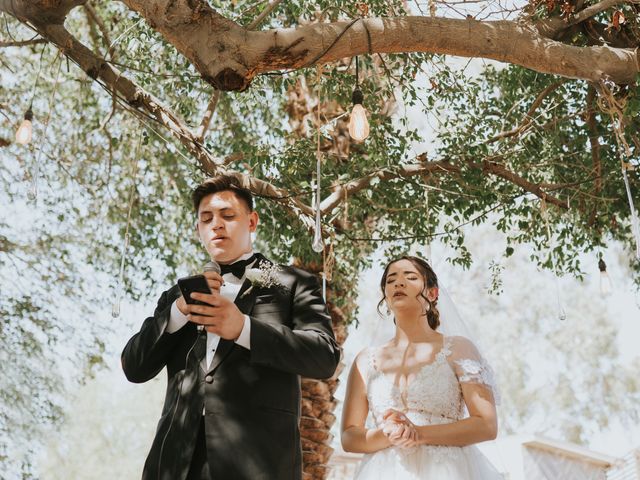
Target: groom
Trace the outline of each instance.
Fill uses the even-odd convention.
[[[204,272],[212,294],[191,294],[201,305],[187,304],[175,285],[161,295],[154,313],[128,342],[122,354],[122,367],[128,379],[136,383],[150,380],[166,367],[168,382],[163,410],[143,472],[143,480],[289,480],[299,480],[302,476],[302,456],[298,424],[300,413],[300,377],[327,378],[334,374],[340,354],[316,277],[302,270],[291,267],[277,267],[252,249],[251,233],[256,231],[258,220],[251,193],[233,175],[222,175],[207,180],[194,190],[192,196],[197,216],[197,233],[209,256],[221,266],[222,274]],[[245,268],[259,268],[272,273],[270,285],[248,281]]]

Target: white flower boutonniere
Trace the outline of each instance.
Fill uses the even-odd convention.
[[[261,288],[278,287],[283,287],[279,275],[281,270],[278,265],[266,262],[261,262],[257,268],[247,268],[245,271],[245,278],[251,283],[251,287],[245,291],[243,295],[245,295],[251,291],[254,286]]]

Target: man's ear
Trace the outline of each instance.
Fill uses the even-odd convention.
[[[199,233],[199,222],[196,218],[196,220],[194,224],[194,230],[193,230],[195,238],[202,244],[203,243]]]
[[[257,212],[258,211],[253,210],[249,215],[250,224],[249,227],[250,232],[254,232],[256,231],[259,220],[259,216]]]

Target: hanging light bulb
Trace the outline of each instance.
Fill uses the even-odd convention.
[[[28,109],[24,115],[24,119],[18,129],[16,133],[16,142],[25,145],[31,142],[32,138],[32,124],[33,114],[31,104]]]
[[[349,127],[349,134],[355,141],[360,142],[364,141],[369,136],[369,126],[366,109],[362,106],[363,99],[363,95],[362,91],[356,88],[353,93],[352,97],[353,105],[354,105],[350,116]]]
[[[612,292],[612,285],[611,280],[607,272],[606,264],[601,257],[598,262],[598,267],[600,271],[600,291],[603,296],[608,295]]]
[[[367,114],[366,110],[363,106],[364,97],[362,92],[359,87],[359,60],[356,55],[356,85],[352,95],[353,108],[350,116],[349,127],[349,133],[353,140],[358,142],[362,142],[369,136],[369,124],[367,118]]]

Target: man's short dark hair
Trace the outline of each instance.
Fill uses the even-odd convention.
[[[203,198],[211,194],[218,193],[224,191],[230,191],[234,193],[236,197],[246,204],[250,212],[254,210],[253,196],[251,192],[242,186],[239,180],[236,176],[228,174],[224,174],[208,178],[194,189],[192,193],[192,200],[196,214],[198,213],[199,205]]]

